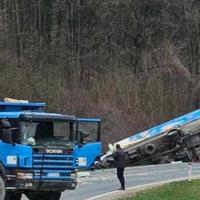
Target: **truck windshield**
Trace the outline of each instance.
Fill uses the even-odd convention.
[[[32,122],[22,121],[20,124],[21,139],[21,143],[24,144],[40,146],[62,146],[67,144],[65,143],[72,141],[73,137],[73,123],[64,121],[36,121]]]

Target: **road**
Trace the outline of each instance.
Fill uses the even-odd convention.
[[[99,199],[105,199],[105,194],[108,193],[112,196],[116,192],[120,192],[116,190],[119,188],[119,183],[116,177],[116,169],[110,169],[108,170],[101,170],[90,172],[90,176],[84,177],[78,179],[79,185],[77,189],[73,191],[67,191],[62,194],[61,200],[88,200],[97,199],[95,197],[99,196],[98,200]],[[160,182],[173,180],[186,179],[188,178],[188,163],[172,163],[174,164],[157,165],[145,166],[125,168],[125,173],[126,185],[127,191],[134,187]],[[192,166],[192,177],[200,176],[200,164],[195,162]],[[27,200],[27,198],[23,197],[22,200]],[[125,191],[120,191],[121,193]]]

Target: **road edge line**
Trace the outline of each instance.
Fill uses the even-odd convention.
[[[94,200],[104,197],[114,194],[118,193],[122,194],[122,192],[124,192],[125,195],[127,190],[128,191],[135,190],[143,189],[147,188],[151,186],[152,187],[158,186],[169,183],[173,182],[177,182],[185,180],[189,179],[187,178],[189,177],[184,177],[182,178],[173,179],[169,180],[163,181],[152,183],[150,183],[142,185],[130,187],[126,189],[126,191],[118,191],[118,190],[110,192],[100,195],[99,195],[85,199],[86,200]],[[198,176],[193,176],[192,179],[199,179],[200,177],[200,175],[196,175]]]

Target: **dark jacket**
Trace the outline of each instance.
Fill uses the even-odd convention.
[[[115,167],[120,168],[125,168],[125,154],[122,149],[118,150],[113,154],[113,155]]]

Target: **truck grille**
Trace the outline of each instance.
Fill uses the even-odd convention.
[[[73,156],[74,155],[62,154],[52,154],[34,153],[33,156],[33,165],[34,175],[34,179],[53,180],[71,180],[71,172],[74,171]]]

